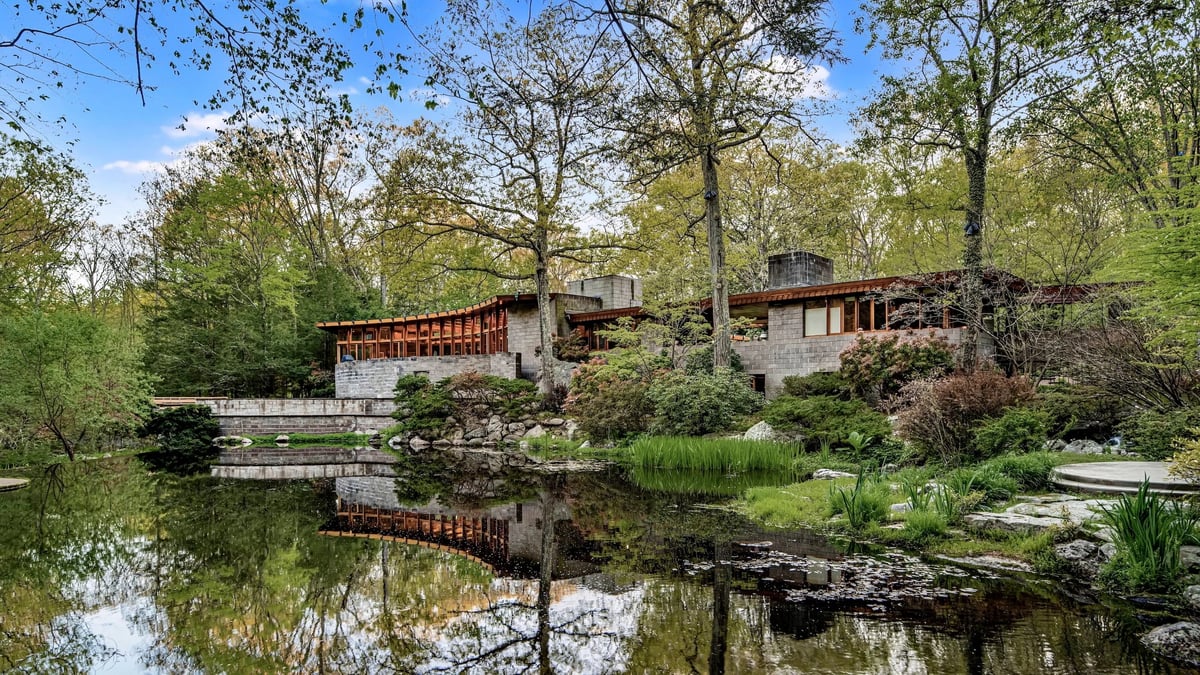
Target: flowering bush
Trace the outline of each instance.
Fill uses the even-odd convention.
[[[593,358],[576,369],[565,405],[566,412],[575,418],[583,432],[593,439],[615,439],[628,437],[648,431],[654,415],[654,405],[646,395],[656,374],[670,367],[667,359],[652,355],[641,349],[616,349],[601,357]]]
[[[903,338],[898,334],[876,337],[859,337],[841,353],[840,375],[855,395],[875,404],[897,393],[907,383],[917,379],[940,377],[950,372],[954,364],[954,349],[948,342],[931,331],[928,336]]]
[[[949,465],[959,464],[964,459],[978,458],[974,441],[977,429],[984,420],[1001,417],[1006,409],[1033,399],[1035,390],[1029,379],[1022,376],[1007,377],[998,372],[983,370],[970,373],[955,374],[941,379],[918,380],[905,385],[898,398],[902,408],[897,420],[896,431],[931,457]]]

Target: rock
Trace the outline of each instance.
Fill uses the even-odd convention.
[[[472,408],[473,412],[477,415],[487,415],[490,410],[489,406],[484,403],[475,404]]]
[[[288,434],[279,434],[275,439],[275,443],[277,447],[288,447],[290,440]]]
[[[1006,512],[999,513],[985,512],[974,512],[966,515],[963,519],[964,525],[971,529],[980,530],[993,530],[1026,534],[1045,531],[1055,527],[1061,527],[1063,520],[1055,518],[1035,516]]]
[[[1014,498],[1021,503],[1048,504],[1069,501],[1076,501],[1081,499],[1076,496],[1065,494],[1052,494],[1048,495],[1018,495]]]
[[[542,425],[552,427],[556,427],[564,425],[566,421],[562,418],[553,418],[547,419],[542,422]]]
[[[451,443],[455,446],[465,446],[466,442],[464,438],[463,439],[460,433],[458,437],[451,439]]]
[[[518,445],[518,449],[523,452],[530,450],[530,446],[529,442],[525,441],[520,441]]]
[[[566,440],[574,440],[579,430],[579,425],[575,420],[571,419],[567,420],[563,428]]]
[[[831,480],[841,478],[855,478],[856,474],[849,473],[830,469],[818,469],[812,474],[812,479],[817,480]]]
[[[540,425],[536,425],[524,434],[525,439],[546,437],[547,433],[546,430]]]
[[[1200,585],[1190,585],[1185,588],[1182,594],[1184,598],[1193,609],[1193,610],[1200,611]]]
[[[748,429],[742,436],[744,440],[767,441],[773,440],[775,436],[774,428],[770,424],[765,421],[760,421]]]
[[[452,416],[447,416],[444,421],[447,426],[452,427],[458,425],[458,420]]]
[[[1195,571],[1200,571],[1200,546],[1182,546],[1180,549],[1180,562],[1183,569],[1190,572]]]
[[[1168,658],[1193,666],[1200,667],[1200,625],[1192,622],[1178,622],[1172,624],[1160,626],[1150,631],[1141,638],[1142,644],[1150,650]]]
[[[519,422],[514,422],[507,425],[507,431],[510,433],[523,433],[526,429],[525,423]]]
[[[579,445],[579,449],[586,449],[591,447],[590,441],[585,440]]]
[[[1107,562],[1113,559],[1117,552],[1117,548],[1114,543],[1108,542],[1099,546],[1098,551],[1098,556],[1103,562]]]
[[[1006,512],[1023,515],[1063,519],[1076,524],[1103,519],[1102,507],[1111,507],[1116,501],[1107,499],[1089,499],[1087,500],[1072,500],[1045,504],[1029,503],[1018,504],[1008,508]]]
[[[432,446],[440,448],[444,448],[448,447],[452,445],[451,441],[444,439],[437,439],[432,442]]]
[[[1054,546],[1055,555],[1066,563],[1076,572],[1088,578],[1094,578],[1099,571],[1100,564],[1099,555],[1099,547],[1095,544],[1085,540],[1079,539],[1066,543]]]
[[[433,444],[419,437],[414,437],[409,443],[410,448],[417,451],[428,449]]]
[[[891,511],[897,513],[906,513],[912,511],[912,505],[906,501],[901,503],[892,504],[890,508]]]
[[[1052,440],[1047,440],[1043,445],[1043,450],[1051,452],[1061,452],[1067,447],[1067,443],[1059,439],[1054,439]]]
[[[893,474],[899,471],[899,466],[894,463],[888,463],[884,464],[881,470],[884,474]]]
[[[387,444],[392,450],[401,450],[404,446],[404,438],[398,435],[392,437],[388,439]]]
[[[1104,454],[1105,450],[1101,444],[1090,440],[1077,440],[1068,444],[1063,450],[1064,452],[1080,454]]]
[[[1110,543],[1114,541],[1115,537],[1114,533],[1111,527],[1107,525],[1102,525],[1094,530],[1091,534],[1093,537],[1101,541]]]
[[[464,433],[463,438],[468,441],[475,439],[482,439],[488,434],[484,427],[474,427],[469,429]]]
[[[382,438],[380,433],[374,433],[369,437],[368,442],[368,446],[375,448],[381,448],[382,444]]]
[[[478,437],[474,437],[466,440],[466,445],[470,447],[481,447],[485,444],[483,438]]]

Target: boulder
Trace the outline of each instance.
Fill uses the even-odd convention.
[[[1142,644],[1150,650],[1168,658],[1196,667],[1200,667],[1200,624],[1189,622],[1178,622],[1171,624],[1160,626],[1150,631],[1141,638]]]
[[[1073,571],[1087,578],[1093,578],[1098,574],[1101,561],[1099,557],[1100,553],[1099,548],[1095,543],[1080,539],[1054,546],[1054,552],[1057,557],[1067,563]]]
[[[277,447],[285,448],[288,447],[290,439],[287,434],[279,434],[275,439],[275,443]]]
[[[1097,521],[1103,518],[1102,507],[1111,507],[1116,501],[1105,499],[1089,499],[1087,500],[1071,500],[1045,504],[1029,503],[1018,504],[1008,508],[1007,512],[1023,515],[1064,519],[1076,524],[1092,521]]]
[[[1190,585],[1185,588],[1182,594],[1186,601],[1193,610],[1200,612],[1200,585]]]
[[[474,439],[483,439],[487,434],[486,428],[481,427],[474,427],[465,431],[463,438],[469,442]]]
[[[1062,519],[1027,515],[1008,512],[997,513],[987,512],[974,512],[966,515],[963,519],[964,526],[977,530],[992,530],[1015,533],[1028,534],[1045,531],[1055,527],[1060,527],[1063,523]]]
[[[1108,542],[1099,546],[1098,551],[1098,555],[1103,562],[1111,561],[1115,556],[1117,552],[1117,548],[1115,544],[1110,542]]]
[[[514,422],[507,425],[507,431],[510,433],[524,433],[526,430],[526,425],[521,422]]]
[[[566,421],[562,418],[550,418],[542,421],[542,425],[550,427],[556,427],[564,425]]]
[[[409,447],[415,451],[419,451],[427,449],[433,444],[419,437],[413,437],[409,443]]]
[[[1101,444],[1090,440],[1077,440],[1068,444],[1063,450],[1064,452],[1080,454],[1104,454],[1105,450]]]
[[[765,441],[769,441],[775,439],[775,431],[773,427],[765,421],[760,421],[751,427],[743,434],[742,438],[746,440]]]
[[[1059,452],[1064,451],[1067,447],[1067,443],[1060,439],[1046,440],[1043,445],[1043,450],[1051,452]]]
[[[1180,562],[1183,569],[1190,572],[1200,571],[1200,546],[1182,546],[1180,549]]]
[[[895,513],[906,513],[912,511],[912,505],[908,502],[900,502],[902,503],[891,504],[890,510]]]
[[[831,480],[841,478],[855,478],[856,474],[833,470],[831,469],[819,469],[813,472],[812,478],[815,480]]]
[[[387,442],[388,447],[394,450],[401,450],[404,446],[405,442],[402,436],[397,435],[389,438]]]
[[[579,424],[573,419],[568,419],[563,427],[566,440],[574,440],[579,431]]]
[[[536,425],[524,434],[525,439],[546,437],[547,433],[546,430],[540,425]]]

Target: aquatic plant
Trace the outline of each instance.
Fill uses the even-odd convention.
[[[1102,571],[1101,578],[1108,585],[1128,591],[1166,591],[1177,585],[1181,575],[1180,547],[1188,540],[1194,538],[1197,521],[1197,512],[1149,491],[1149,479],[1143,481],[1135,495],[1122,494],[1114,506],[1103,508],[1104,520],[1112,529],[1117,552]]]
[[[782,471],[790,469],[797,453],[794,446],[786,444],[736,439],[715,439],[667,436],[641,438],[630,447],[630,460],[633,466],[640,468],[680,469],[727,472],[758,471]]]
[[[877,522],[887,515],[890,501],[887,486],[881,484],[865,470],[859,472],[855,484],[852,488],[840,487],[831,484],[829,490],[830,507],[833,515],[844,514],[852,528],[861,529],[870,523]]]
[[[916,509],[909,512],[905,519],[904,534],[905,538],[915,542],[927,540],[945,534],[948,524],[947,519],[939,512],[923,509]]]

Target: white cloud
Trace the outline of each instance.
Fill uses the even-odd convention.
[[[200,113],[194,112],[184,115],[181,125],[173,127],[161,127],[162,132],[170,138],[189,138],[208,135],[212,134],[228,126],[228,116],[222,113]]]
[[[151,173],[159,171],[166,167],[168,163],[149,160],[139,160],[135,161],[123,160],[118,160],[103,165],[103,170],[116,170],[126,174],[137,175]]]
[[[763,69],[751,75],[757,80],[781,93],[785,93],[793,99],[807,99],[830,100],[836,97],[837,92],[828,85],[829,69],[819,65],[807,66],[790,57],[776,55],[763,65]]]

